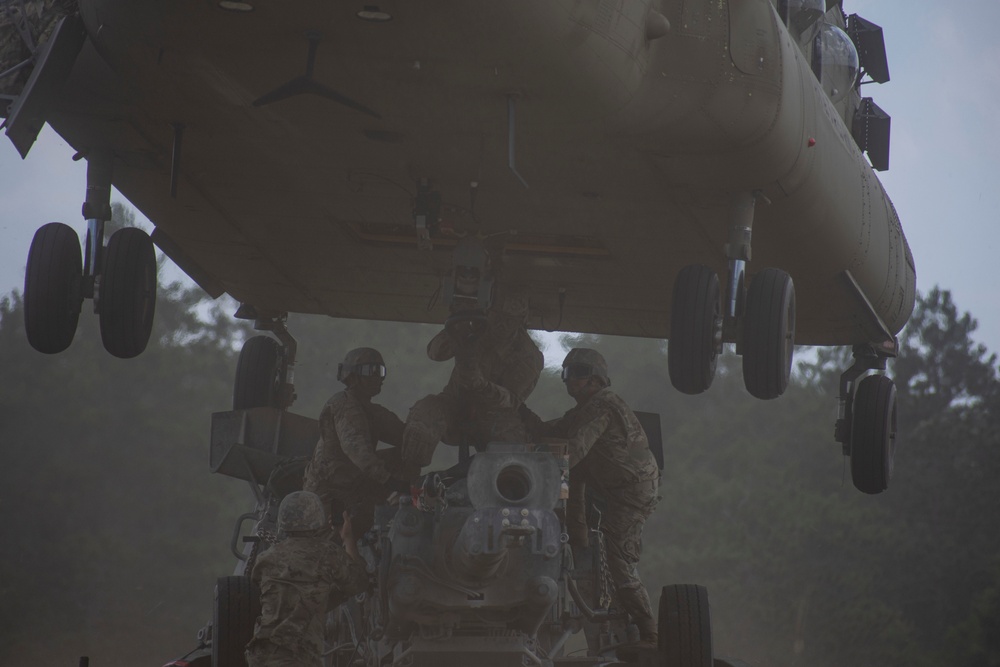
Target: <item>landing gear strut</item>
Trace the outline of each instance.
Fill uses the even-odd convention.
[[[868,370],[885,370],[887,357],[895,356],[870,345],[857,345],[853,347],[854,364],[841,375],[839,416],[835,428],[835,439],[843,445],[843,452],[851,461],[852,482],[859,491],[868,494],[877,494],[887,489],[893,470],[897,428],[896,389],[892,380],[883,374],[868,375],[856,383],[857,379]]]

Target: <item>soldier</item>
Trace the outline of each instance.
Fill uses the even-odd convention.
[[[527,295],[509,292],[497,299],[488,311],[485,331],[472,337],[446,327],[429,342],[426,353],[434,361],[456,360],[449,381],[441,393],[424,397],[413,405],[409,413],[403,439],[403,465],[419,468],[429,464],[438,441],[453,445],[469,444],[479,448],[491,441],[528,442],[528,435],[519,412],[520,406],[535,387],[544,365],[544,357],[525,329],[528,313]]]
[[[372,526],[374,519],[374,506],[383,502],[393,492],[405,493],[410,487],[405,481],[391,474],[399,470],[398,448],[376,453],[378,441],[385,442],[396,447],[401,444],[404,424],[395,414],[382,406],[372,403],[371,399],[379,393],[386,374],[386,367],[379,352],[371,348],[359,348],[349,351],[338,368],[337,379],[346,385],[346,389],[332,396],[323,408],[319,419],[320,437],[304,475],[303,489],[318,494],[330,516],[339,516],[345,508],[352,514],[357,534],[363,534]]]
[[[567,530],[573,547],[588,546],[585,494],[588,485],[608,503],[599,526],[605,537],[609,573],[615,586],[618,603],[631,616],[639,631],[640,647],[657,648],[657,629],[648,594],[640,579],[637,568],[641,553],[641,538],[643,526],[659,499],[657,494],[659,471],[644,431],[633,411],[611,390],[606,361],[595,349],[575,348],[569,351],[562,364],[562,377],[568,393],[577,403],[559,419],[544,423],[526,408],[524,412],[536,435],[569,439],[570,497],[567,504]]]
[[[339,546],[331,540],[327,521],[321,500],[312,492],[298,491],[285,496],[278,508],[278,528],[285,533],[285,539],[261,554],[253,569],[251,579],[261,590],[261,613],[256,622],[254,634],[246,649],[248,667],[321,667],[326,613],[355,594],[367,589],[368,578],[355,542],[349,515],[344,511],[344,523],[340,530],[344,546]]]

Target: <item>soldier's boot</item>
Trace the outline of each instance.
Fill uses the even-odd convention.
[[[616,592],[620,604],[629,615],[638,630],[639,640],[619,646],[617,650],[618,655],[626,660],[634,662],[639,660],[640,653],[654,652],[658,650],[658,634],[656,622],[653,615],[648,595],[642,585],[630,586],[626,584],[618,588]]]

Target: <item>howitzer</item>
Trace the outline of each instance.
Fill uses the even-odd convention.
[[[495,445],[472,459],[466,479],[454,481],[440,496],[421,508],[419,503],[400,507],[388,528],[391,564],[379,585],[387,590],[391,622],[400,635],[413,630],[424,636],[450,635],[459,630],[502,628],[519,630],[533,636],[556,600],[562,567],[563,530],[557,514],[563,477],[555,457],[547,452],[530,452],[522,445]]]
[[[374,526],[359,542],[373,583],[369,591],[349,600],[328,616],[324,667],[517,666],[559,667],[600,666],[633,662],[660,667],[715,667],[737,664],[713,658],[707,590],[697,585],[664,586],[659,602],[659,648],[620,656],[618,648],[636,635],[626,615],[615,611],[599,531],[591,530],[590,548],[570,548],[565,525],[565,500],[568,494],[568,463],[563,446],[491,443],[486,449],[452,468],[428,475],[395,505],[376,507]],[[275,540],[275,509],[284,495],[300,487],[302,465],[316,438],[316,421],[267,407],[213,415],[211,470],[250,482],[257,508],[239,518],[231,543],[237,562],[234,575],[218,579],[213,620],[198,633],[198,647],[175,663],[195,667],[246,667],[242,649],[251,636],[260,600],[247,575],[256,557]],[[251,535],[242,537],[243,551],[238,550],[241,526],[253,519]]]
[[[564,527],[568,464],[558,447],[492,443],[465,465],[426,478],[419,491],[396,507],[380,507],[364,552],[377,578],[376,592],[351,601],[335,614],[329,627],[333,647],[329,656],[332,667],[391,665],[411,667],[451,665],[504,666],[608,665],[622,663],[614,648],[635,636],[626,616],[600,604],[598,591],[605,575],[599,549],[579,550],[576,563]],[[696,586],[666,587],[672,597],[660,630],[686,649],[672,662],[662,650],[629,656],[640,664],[708,667],[712,664],[710,627],[706,589]],[[565,655],[568,640],[585,629],[587,655]],[[662,626],[673,622],[674,631]]]

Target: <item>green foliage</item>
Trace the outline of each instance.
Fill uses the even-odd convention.
[[[913,415],[936,415],[960,403],[972,404],[986,397],[996,390],[997,355],[989,353],[983,345],[974,343],[971,337],[979,325],[969,313],[959,314],[949,292],[936,287],[925,296],[919,296],[917,306],[910,320],[900,337],[901,352],[892,369],[904,399]]]
[[[997,630],[1000,626],[1000,558],[998,558],[988,574],[990,583],[974,595],[969,613],[965,619],[951,628],[947,637],[952,663],[958,667],[1000,667],[1000,634]]]
[[[74,664],[79,655],[91,654],[96,664],[136,664],[151,657],[169,658],[191,643],[210,611],[213,580],[233,568],[227,537],[234,517],[246,509],[246,490],[207,473],[209,411],[225,407],[235,363],[233,348],[239,330],[216,309],[206,309],[202,320],[194,313],[203,297],[176,284],[160,290],[153,339],[141,358],[125,361],[109,356],[102,348],[96,318],[84,310],[74,343],[65,353],[48,357],[29,348],[23,329],[23,303],[16,292],[0,301],[0,365],[4,370],[0,391],[0,440],[3,444],[4,464],[0,469],[0,509],[7,518],[7,546],[0,557],[0,594],[11,603],[0,608],[0,620],[8,639],[0,644],[2,664]]]

